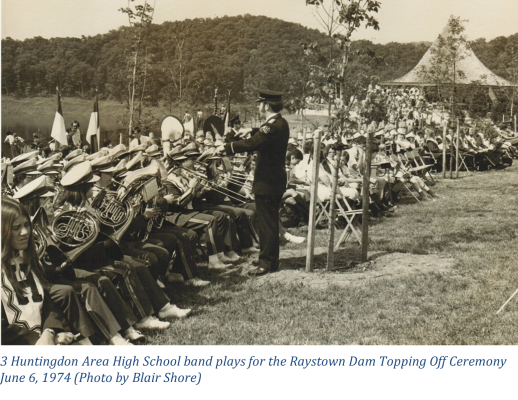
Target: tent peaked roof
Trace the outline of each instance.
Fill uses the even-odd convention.
[[[464,44],[461,44],[460,51],[466,55],[464,58],[457,63],[456,68],[465,74],[462,78],[457,77],[457,84],[468,84],[474,81],[480,81],[485,86],[516,86],[505,79],[498,76],[486,67],[478,58],[471,49],[466,48]],[[424,68],[429,70],[433,55],[431,50],[439,46],[440,37],[446,38],[451,31],[448,23],[439,36],[430,47],[415,67],[409,72],[402,77],[395,80],[381,83],[387,85],[405,85],[428,86],[435,86],[436,83],[423,77],[419,72]]]

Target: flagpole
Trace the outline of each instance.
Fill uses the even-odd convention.
[[[99,151],[101,148],[101,144],[100,121],[100,116],[98,100],[98,90],[96,87],[95,91],[96,95],[96,101],[95,99],[96,104],[97,114],[97,150]]]

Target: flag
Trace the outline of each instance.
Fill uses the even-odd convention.
[[[67,135],[62,111],[61,100],[61,96],[58,88],[57,92],[58,108],[56,112],[51,132],[51,137],[64,146],[68,145]]]
[[[497,101],[497,98],[492,88],[490,86],[489,88],[489,92],[488,90],[489,96],[490,98],[493,103]]]
[[[86,135],[86,139],[92,148],[92,153],[94,150],[94,145],[91,138],[93,136],[97,136],[97,149],[101,149],[100,142],[100,123],[99,112],[97,92],[96,90],[96,98],[94,104],[94,109],[91,115],[88,128]]]

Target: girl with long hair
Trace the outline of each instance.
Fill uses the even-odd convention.
[[[60,298],[56,300],[67,307],[67,317],[71,318],[67,322],[54,305],[48,291],[49,285],[45,279],[36,251],[33,234],[33,227],[26,209],[19,203],[11,199],[3,198],[1,207],[2,227],[2,252],[1,261],[2,275],[1,279],[2,325],[2,344],[35,344],[39,345],[68,344],[72,343],[77,336],[67,330],[69,325],[82,325],[71,323],[81,320],[87,324],[85,314],[75,293],[71,290],[62,289],[60,293]],[[86,326],[84,330],[90,332]]]

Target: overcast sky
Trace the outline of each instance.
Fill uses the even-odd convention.
[[[380,31],[362,29],[353,35],[353,39],[367,39],[377,43],[423,41],[433,41],[445,25],[452,14],[469,20],[466,32],[470,40],[482,37],[490,40],[498,36],[508,36],[517,32],[518,0],[381,0],[381,8],[377,16],[380,23]],[[2,0],[2,38],[24,39],[39,36],[46,38],[55,37],[75,37],[96,35],[128,24],[127,18],[118,9],[127,5],[126,0]],[[247,14],[256,15],[265,15],[319,29],[319,25],[312,13],[312,7],[305,5],[305,0],[156,0],[155,23],[196,18],[209,18]]]

